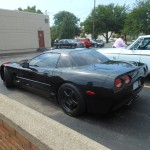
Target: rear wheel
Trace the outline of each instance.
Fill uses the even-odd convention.
[[[4,83],[7,88],[9,88],[13,87],[13,77],[9,70],[5,68],[4,69]]]
[[[58,101],[60,105],[66,114],[70,115],[71,116],[78,116],[85,112],[85,103],[81,93],[79,91],[75,86],[69,83],[64,83],[66,84],[61,85],[58,91],[58,96],[57,94]]]

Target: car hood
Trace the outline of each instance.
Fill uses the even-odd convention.
[[[105,48],[101,49],[97,49],[97,51],[103,54],[103,53],[105,54],[109,53],[108,54],[114,53],[113,54],[117,53],[117,54],[122,52],[125,48]]]

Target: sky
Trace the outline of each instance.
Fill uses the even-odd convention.
[[[94,7],[94,0],[0,0],[0,8],[2,9],[17,10],[20,6],[22,9],[26,9],[27,7],[28,6],[33,7],[31,6],[36,6],[36,9],[40,9],[44,14],[46,11],[49,16],[50,20],[50,26],[53,25],[53,16],[59,12],[60,11],[67,11],[73,13],[78,19],[79,17],[81,22],[85,20],[91,12]],[[133,7],[136,0],[95,0],[95,6],[97,6],[100,4],[108,5],[108,4],[112,3],[116,4],[121,5],[125,4],[131,6],[129,7]]]

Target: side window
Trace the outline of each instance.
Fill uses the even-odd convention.
[[[58,63],[58,59],[60,55],[61,54],[53,53],[44,53],[46,54],[41,54],[41,55],[36,57],[31,60],[29,64],[30,66],[39,67],[47,68],[56,67],[57,61]]]

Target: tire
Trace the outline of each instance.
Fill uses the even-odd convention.
[[[73,85],[69,83],[64,83],[66,84],[61,85],[58,91],[57,95],[58,101],[61,107],[65,113],[71,116],[78,116],[84,113],[85,111],[85,102],[82,95],[81,94],[77,88]]]
[[[12,88],[14,86],[13,81],[13,77],[9,70],[5,68],[4,69],[4,83],[7,88]]]

